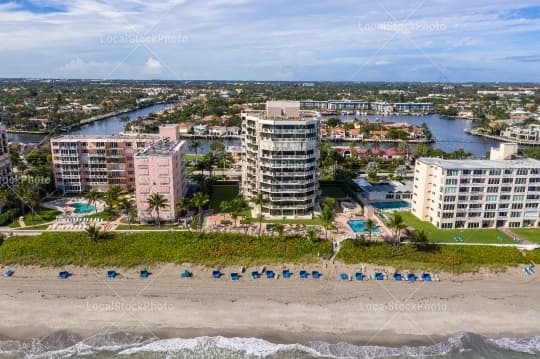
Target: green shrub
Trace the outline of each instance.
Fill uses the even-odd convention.
[[[14,220],[17,220],[18,218],[21,214],[21,210],[18,208],[12,208],[2,214],[0,214],[0,226],[4,226],[10,223]]]

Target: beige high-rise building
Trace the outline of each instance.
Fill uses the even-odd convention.
[[[0,124],[0,176],[6,176],[10,173],[11,169],[8,144],[6,128],[3,124]]]
[[[492,149],[490,160],[445,160],[437,158],[420,158],[416,161],[414,177],[412,204],[412,213],[422,220],[428,221],[439,228],[451,228],[540,227],[540,161],[524,158],[516,158],[515,153],[518,147],[513,144],[503,144],[500,149]]]
[[[262,210],[263,215],[284,217],[309,216],[313,214],[319,195],[319,120],[315,112],[307,111],[300,111],[300,102],[288,101],[271,101],[267,103],[266,111],[251,111],[242,113],[242,146],[244,151],[241,188],[243,195],[250,200],[260,192],[267,201]]]

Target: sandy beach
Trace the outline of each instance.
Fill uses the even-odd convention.
[[[19,339],[46,335],[59,330],[69,330],[85,336],[106,332],[127,331],[164,338],[214,335],[264,338],[277,343],[301,343],[313,340],[356,343],[360,345],[432,344],[442,338],[465,332],[473,332],[488,336],[523,336],[540,334],[540,313],[537,308],[540,295],[538,274],[526,278],[519,268],[511,268],[503,273],[484,272],[457,276],[440,273],[440,282],[416,283],[371,280],[363,282],[337,280],[337,274],[342,271],[353,272],[360,267],[348,267],[321,263],[304,268],[321,270],[323,277],[318,280],[297,278],[299,266],[286,266],[295,272],[294,278],[273,280],[248,278],[249,268],[239,282],[232,282],[227,275],[219,280],[211,279],[211,267],[167,265],[149,268],[153,274],[147,279],[140,279],[136,269],[118,270],[122,275],[113,281],[106,278],[106,269],[67,267],[74,275],[65,281],[57,278],[58,268],[15,267],[15,276],[0,279],[0,337]],[[187,266],[194,272],[194,278],[180,280],[179,273]],[[240,268],[221,268],[226,274]],[[273,270],[280,271],[284,266],[274,266]],[[370,274],[374,267],[363,268]]]

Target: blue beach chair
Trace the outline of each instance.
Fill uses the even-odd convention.
[[[234,281],[238,281],[240,279],[240,275],[237,273],[234,272],[230,274],[231,280]]]
[[[216,279],[220,279],[222,275],[222,273],[218,270],[214,270],[212,273],[212,277]]]
[[[393,278],[396,281],[402,281],[403,278],[401,274],[399,273],[394,273]]]
[[[409,273],[407,276],[407,280],[411,282],[416,282],[417,278],[417,276],[413,273]]]
[[[427,273],[423,273],[421,277],[423,282],[424,281],[431,282],[432,280],[431,274]]]
[[[181,274],[181,278],[191,278],[193,275],[189,270],[185,269]]]
[[[139,272],[140,279],[141,278],[148,278],[151,273],[148,270],[144,269]]]
[[[266,275],[267,279],[274,279],[275,277],[275,272],[271,270],[267,270],[269,271],[266,271]]]
[[[315,279],[319,279],[321,277],[321,273],[318,271],[314,270],[313,272],[312,270],[312,278]]]
[[[107,273],[107,277],[110,279],[112,279],[117,278],[115,277],[119,275],[118,274],[117,272],[113,270],[109,270]]]
[[[291,278],[292,274],[290,271],[291,270],[286,269],[282,271],[283,278],[287,279]]]
[[[9,269],[3,273],[3,276],[6,277],[11,277],[14,273],[15,272],[11,269]]]
[[[67,271],[61,271],[58,276],[61,279],[66,279],[70,277],[68,276],[72,275]]]
[[[348,280],[349,278],[348,274],[346,273],[341,273],[340,275],[340,279],[343,280]]]
[[[363,281],[364,277],[362,273],[363,272],[356,272],[355,275],[355,279],[358,281]]]
[[[260,277],[260,275],[258,271],[252,271],[250,275],[252,279],[259,279]]]
[[[308,272],[305,270],[301,270],[299,273],[299,275],[301,279],[305,279],[308,278]]]
[[[380,281],[384,280],[384,276],[383,273],[379,272],[376,272],[374,275],[374,279],[378,281]]]

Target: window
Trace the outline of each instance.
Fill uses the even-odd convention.
[[[512,213],[511,211],[511,216],[512,218],[516,218],[521,217],[521,212],[517,212],[513,211]]]
[[[484,174],[484,170],[478,169],[476,170],[474,170],[473,173],[475,175],[482,175]]]
[[[502,200],[508,200],[510,199],[510,195],[501,195],[500,198]]]
[[[444,223],[440,226],[444,229],[452,228],[453,227],[452,223]]]
[[[498,178],[489,178],[488,180],[488,184],[492,185],[494,184],[498,184],[500,183],[500,179]]]
[[[499,175],[501,174],[501,170],[499,169],[492,169],[489,171],[489,175],[495,176],[493,175]]]
[[[450,176],[455,176],[459,175],[459,170],[458,170],[452,169],[454,170],[447,170],[447,175]]]
[[[510,187],[501,187],[501,192],[511,192],[512,188]]]
[[[509,204],[507,203],[503,203],[505,204],[499,204],[499,209],[504,209],[509,208]]]
[[[466,209],[468,206],[468,204],[460,203],[458,203],[457,208],[460,209]]]
[[[464,175],[470,175],[471,174],[471,170],[463,170],[462,173]]]
[[[539,204],[537,203],[526,203],[525,207],[528,208],[538,208],[539,206]]]
[[[459,201],[466,201],[468,200],[468,196],[466,196],[460,195],[458,198]],[[461,190],[460,191],[461,193]]]
[[[482,200],[483,197],[481,196],[471,196],[470,199],[472,201],[478,201]]]
[[[525,197],[524,195],[514,195],[512,199],[512,200],[517,202],[524,201]]]
[[[522,193],[526,191],[526,187],[522,186],[517,186],[519,187],[515,187],[514,192],[518,193]]]
[[[509,227],[514,228],[521,227],[521,222],[510,222],[509,225]]]
[[[513,169],[505,169],[504,172],[505,175],[509,175],[513,174]]]
[[[443,214],[442,218],[445,219],[453,218],[454,216],[454,214],[452,213],[443,213]]]
[[[528,173],[528,169],[518,169],[517,171],[517,175],[527,175]]]
[[[490,204],[486,204],[485,207],[486,210],[492,210],[496,209],[497,205],[494,203]]]
[[[507,217],[508,212],[499,212],[498,215],[500,217]]]
[[[526,178],[516,178],[515,180],[515,184],[525,184],[526,182]]]
[[[468,184],[470,183],[470,179],[466,178],[461,178],[460,180],[460,184]]]
[[[523,203],[513,203],[511,208],[514,209],[523,209]]]
[[[479,223],[468,223],[468,228],[479,228]]]
[[[455,187],[446,187],[444,191],[444,193],[455,193],[457,192],[457,188]]]
[[[458,181],[457,179],[446,179],[446,185],[457,185]]]
[[[497,193],[498,191],[498,187],[497,187],[491,186],[493,187],[488,187],[487,190],[488,193]]]
[[[456,200],[456,196],[445,196],[444,198],[444,202],[454,202]]]
[[[497,201],[497,195],[487,195],[486,197],[486,201],[489,202],[493,202]]]
[[[495,214],[497,213],[494,212],[485,212],[484,214],[484,218],[495,218]]]
[[[447,211],[449,210],[453,210],[455,209],[455,205],[453,204],[446,204],[443,206],[443,210]]]
[[[507,177],[502,179],[502,183],[505,184],[513,183],[513,178],[511,177]]]

